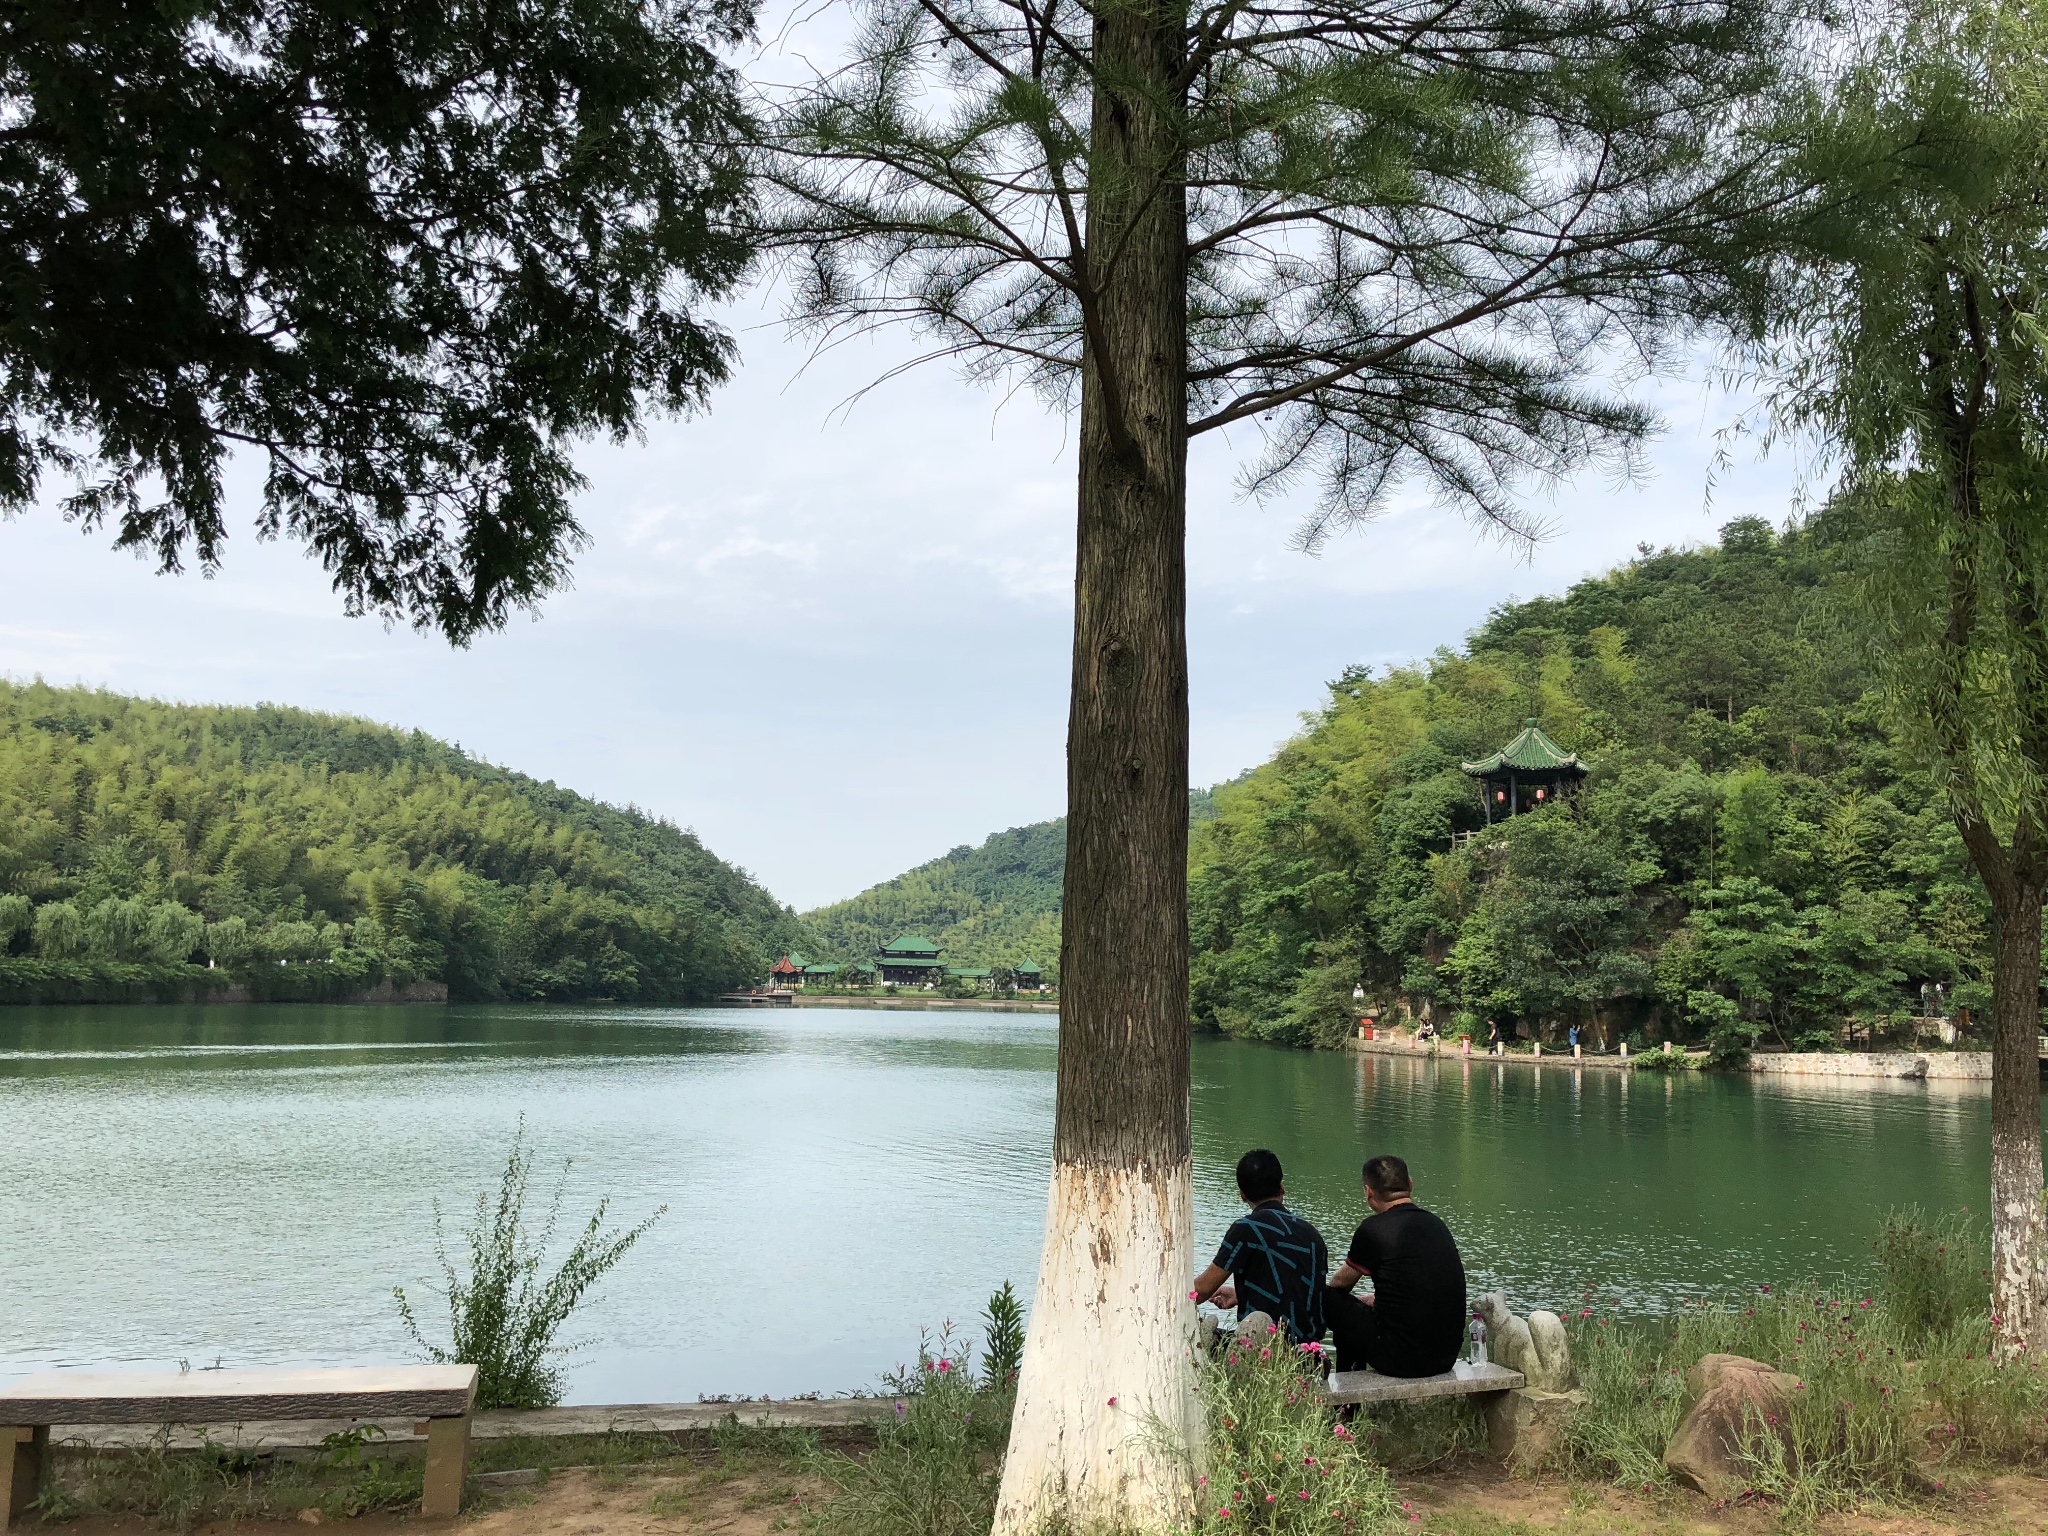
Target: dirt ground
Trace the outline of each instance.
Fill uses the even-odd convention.
[[[426,1522],[416,1515],[382,1514],[317,1523],[336,1528],[326,1536],[419,1536],[458,1531],[464,1536],[778,1536],[798,1529],[805,1504],[826,1495],[826,1488],[770,1463],[739,1467],[708,1454],[694,1465],[602,1471],[570,1468],[529,1486],[489,1486],[458,1522]],[[1418,1536],[1780,1536],[1782,1528],[1770,1508],[1743,1504],[1719,1509],[1700,1496],[1678,1493],[1644,1495],[1547,1479],[1515,1479],[1481,1463],[1461,1470],[1397,1480]],[[1948,1491],[1924,1508],[1835,1518],[1822,1523],[1819,1536],[2048,1536],[2048,1479],[2004,1475]],[[309,1536],[310,1519],[200,1525],[193,1536]],[[142,1521],[86,1518],[44,1527],[53,1536],[143,1536],[156,1528]]]

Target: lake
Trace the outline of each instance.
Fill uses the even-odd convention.
[[[575,1322],[570,1402],[631,1402],[859,1389],[915,1355],[920,1329],[971,1320],[1004,1278],[1028,1295],[1040,1242],[1051,1132],[1057,1023],[1046,1015],[815,1009],[767,1012],[498,1006],[378,1008],[251,1007],[0,1009],[0,1377],[50,1365],[345,1363],[407,1357],[391,1287],[407,1285],[432,1329],[436,1202],[455,1240],[477,1192],[494,1184],[522,1116],[547,1195],[566,1158],[565,1230],[605,1195],[618,1222],[669,1210]],[[1236,1209],[1231,1166],[1248,1146],[1271,1145],[1287,1164],[1290,1198],[1340,1250],[1361,1213],[1356,1170],[1366,1154],[1397,1151],[1414,1167],[1420,1199],[1452,1222],[1475,1283],[1505,1285],[1518,1307],[1575,1305],[1589,1289],[1602,1307],[1641,1312],[1741,1285],[1856,1272],[1886,1208],[1983,1206],[1987,1196],[1989,1094],[1981,1084],[1806,1084],[1313,1054],[1203,1038],[1193,1048],[1198,1257],[1204,1260]]]

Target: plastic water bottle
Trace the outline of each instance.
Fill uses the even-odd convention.
[[[1475,1366],[1487,1364],[1486,1326],[1482,1316],[1476,1312],[1472,1318],[1469,1331],[1468,1363]]]

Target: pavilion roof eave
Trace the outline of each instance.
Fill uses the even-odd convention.
[[[1567,753],[1544,733],[1534,718],[1526,718],[1523,730],[1499,751],[1482,760],[1460,763],[1461,770],[1469,776],[1483,778],[1509,773],[1539,775],[1543,774],[1582,776],[1591,769],[1577,754]]]

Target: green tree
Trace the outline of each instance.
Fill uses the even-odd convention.
[[[2048,1258],[2037,1065],[2044,891],[2048,891],[2048,337],[2039,318],[2048,295],[2048,180],[2039,149],[2048,135],[2048,11],[2035,0],[1904,5],[1896,24],[1861,49],[1811,126],[1811,162],[1836,180],[1835,216],[1788,284],[1769,336],[1783,418],[1822,433],[1845,467],[1842,499],[1872,530],[1870,597],[1895,720],[1907,745],[1931,771],[1990,900],[1993,945],[1993,1117],[1994,1309],[2003,1339],[2018,1347],[2048,1346]]]
[[[1484,882],[1476,912],[1464,924],[1446,963],[1471,1007],[1488,1014],[1521,1016],[1537,1026],[1536,1036],[1591,1019],[1600,1008],[1650,990],[1653,967],[1635,948],[1644,927],[1634,891],[1641,878],[1611,839],[1564,807],[1520,816],[1505,829],[1501,841],[1465,856],[1500,860],[1498,875]]]
[[[0,956],[4,956],[18,936],[32,935],[34,924],[34,908],[28,897],[18,894],[0,894]]]
[[[37,909],[35,920],[35,943],[38,954],[51,959],[67,959],[78,955],[85,950],[88,941],[85,922],[74,905],[69,902],[50,902]]]
[[[65,513],[176,570],[190,554],[213,567],[226,537],[221,470],[229,452],[249,449],[266,467],[259,533],[304,539],[353,611],[405,616],[461,640],[557,586],[583,536],[571,512],[571,439],[597,431],[627,437],[648,410],[694,410],[727,371],[731,344],[698,310],[734,282],[746,256],[733,224],[744,203],[734,79],[717,54],[750,26],[747,0],[595,0],[501,4],[480,0],[203,0],[167,7],[98,0],[31,0],[0,19],[0,78],[10,126],[0,144],[0,236],[13,261],[0,331],[0,509],[30,505],[47,468],[76,477]]]
[[[176,902],[165,902],[156,905],[149,913],[143,935],[142,948],[148,959],[159,965],[183,965],[204,945],[206,928],[203,918]]]
[[[1325,493],[1303,542],[1381,509],[1399,486],[1423,486],[1506,528],[1527,530],[1513,486],[1627,451],[1652,424],[1639,405],[1585,382],[1619,344],[1655,356],[1670,322],[1720,303],[1717,278],[1748,239],[1758,190],[1731,132],[1743,105],[1768,88],[1796,14],[1775,0],[1436,9],[1393,0],[1317,0],[1291,11],[1169,0],[1066,10],[1025,0],[871,0],[849,60],[787,97],[773,126],[771,171],[785,196],[774,235],[793,251],[801,311],[823,330],[911,319],[985,375],[1012,369],[1078,412],[1078,505],[1059,1078],[1052,1213],[995,1528],[1010,1536],[1060,1514],[1078,1523],[1177,1524],[1188,1514],[1188,1489],[1162,1444],[1197,1425],[1183,1342],[1189,1323],[1187,752],[1184,553],[1188,445],[1192,437],[1256,423],[1270,450],[1248,475],[1259,491],[1320,470]]]

